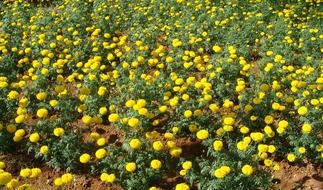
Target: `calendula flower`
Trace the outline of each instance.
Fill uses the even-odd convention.
[[[242,169],[242,173],[248,176],[249,176],[253,173],[253,169],[252,166],[251,166],[247,164],[243,166]]]
[[[137,168],[136,163],[132,162],[128,163],[127,163],[125,167],[128,172],[134,172],[136,169]]]

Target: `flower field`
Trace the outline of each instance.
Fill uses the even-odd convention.
[[[62,189],[189,190],[276,189],[277,177],[289,176],[285,167],[312,166],[318,173],[314,175],[322,182],[323,140],[323,84],[322,1],[318,0],[90,0],[2,0],[0,7],[0,189]],[[76,185],[81,178],[95,180],[96,187]],[[300,181],[296,188],[305,188]]]

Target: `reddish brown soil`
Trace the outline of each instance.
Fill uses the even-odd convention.
[[[322,190],[323,188],[323,169],[322,165],[314,165],[310,163],[306,164],[302,164],[292,165],[286,162],[280,162],[280,166],[281,168],[280,170],[273,173],[274,178],[276,178],[277,183],[278,184],[274,185],[274,189],[291,190]]]

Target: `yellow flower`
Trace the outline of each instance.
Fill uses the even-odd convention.
[[[82,122],[86,124],[90,124],[92,121],[92,117],[88,115],[84,115],[82,118]]]
[[[192,162],[190,161],[186,161],[182,164],[182,168],[186,170],[188,170],[192,168]]]
[[[156,169],[154,170],[159,170],[160,169],[162,165],[161,161],[160,161],[156,159],[152,160],[150,164],[151,168]]]
[[[294,162],[296,159],[296,157],[293,153],[289,153],[287,156],[287,160],[290,162]]]
[[[10,183],[11,178],[12,180],[12,175],[10,173],[6,172],[1,172],[0,175],[0,185],[6,185],[9,181]]]
[[[264,136],[264,134],[259,132],[254,132],[250,134],[250,136],[252,139],[253,140],[256,142],[259,142],[263,140]]]
[[[128,125],[131,127],[135,128],[139,127],[140,123],[139,119],[135,118],[130,118],[128,121]]]
[[[114,123],[119,121],[119,115],[115,113],[111,114],[110,114],[108,118],[109,122]]]
[[[164,105],[159,107],[159,111],[162,113],[166,112],[167,108],[168,107]]]
[[[203,140],[207,138],[208,138],[209,134],[210,133],[206,130],[199,130],[196,134],[197,138],[201,140]]]
[[[19,185],[19,181],[16,179],[12,179],[6,184],[6,188],[10,189],[14,189]],[[1,181],[0,184],[1,186]]]
[[[31,172],[30,178],[35,178],[41,175],[42,172],[40,168],[33,168],[32,167]]]
[[[185,183],[179,183],[181,184],[177,184],[175,188],[175,190],[190,190],[189,186]]]
[[[186,110],[184,113],[184,117],[188,118],[192,117],[193,114],[191,110]]]
[[[101,159],[105,157],[107,155],[107,151],[105,149],[101,148],[102,149],[98,149],[95,153],[95,155],[97,159]]]
[[[25,134],[25,130],[23,129],[19,129],[15,132],[15,136],[23,137]]]
[[[90,160],[90,155],[86,153],[84,154],[82,154],[79,159],[81,163],[83,163],[84,164],[89,162]]]
[[[26,115],[19,115],[15,118],[15,122],[18,124],[23,123],[25,121],[26,117]]]
[[[308,111],[307,107],[303,106],[300,107],[300,109],[299,107],[297,111],[299,115],[305,115]]]
[[[284,128],[287,128],[288,124],[289,123],[285,120],[281,120],[280,122],[279,120],[278,127]]]
[[[222,49],[220,46],[216,45],[215,44],[212,48],[215,53],[219,53],[223,50]]]
[[[59,127],[60,128],[55,128],[53,134],[54,132],[54,135],[58,137],[62,137],[64,134],[64,129]]]
[[[223,124],[226,125],[233,125],[235,121],[234,118],[230,117],[226,117],[225,119],[224,117]]]
[[[44,145],[42,147],[41,145],[40,151],[42,154],[46,154],[47,153],[49,149],[48,146]]]
[[[32,173],[31,169],[29,168],[25,168],[26,169],[22,169],[20,172],[20,176],[25,178],[29,177]]]
[[[230,167],[226,166],[223,166],[219,168],[214,171],[214,174],[216,178],[221,179],[222,179],[229,174],[231,170]]]
[[[109,174],[106,179],[107,182],[112,183],[116,180],[116,178],[115,174]]]
[[[217,140],[213,142],[213,147],[215,151],[221,151],[223,147],[223,142],[219,140]]]
[[[43,108],[39,109],[37,111],[37,115],[40,119],[41,118],[47,117],[48,113],[47,109]]]
[[[62,182],[65,184],[71,183],[72,182],[74,178],[72,174],[70,173],[65,173],[67,174],[63,174],[61,177]]]
[[[248,147],[248,143],[247,143],[243,141],[239,141],[237,144],[237,149],[241,151],[246,151]]]
[[[10,133],[14,133],[16,130],[16,126],[13,124],[9,124],[8,126],[7,124],[6,130]]]
[[[265,144],[259,144],[257,148],[260,153],[264,153],[268,151],[268,146]]]
[[[98,138],[96,143],[98,144],[96,145],[103,146],[106,144],[106,139],[103,137],[99,138]]]
[[[242,168],[242,173],[248,176],[249,176],[253,173],[253,169],[252,166],[251,166],[247,164],[248,165],[244,165]]]
[[[10,100],[14,100],[19,98],[19,93],[16,91],[10,91],[7,96],[8,99]]]
[[[31,142],[35,143],[39,141],[40,137],[38,133],[36,132],[34,133],[32,133],[29,138],[30,142]]]
[[[270,115],[267,115],[264,120],[267,125],[272,124],[274,120],[274,117]]]
[[[129,143],[130,147],[134,149],[136,149],[140,148],[141,144],[140,140],[138,139],[132,139]]]
[[[164,147],[163,143],[160,141],[157,141],[153,142],[153,149],[157,151],[161,151]]]
[[[36,94],[36,98],[41,101],[42,100],[46,99],[47,95],[47,93],[45,92],[40,92]]]
[[[107,112],[107,108],[105,107],[100,107],[99,112],[101,115],[105,115]]]
[[[300,154],[304,154],[306,151],[305,147],[300,147],[299,149],[298,147],[298,151]]]
[[[100,180],[104,182],[108,181],[107,180],[107,178],[109,174],[105,173],[102,173],[100,176]]]
[[[215,104],[211,104],[210,103],[209,108],[212,112],[218,112],[219,111],[219,107]]]
[[[128,163],[127,163],[125,168],[127,168],[125,169],[129,172],[134,172],[135,171],[137,167],[136,168],[136,163],[132,162]]]
[[[0,161],[0,169],[4,169],[6,166],[6,164],[4,162]]]
[[[63,182],[61,178],[56,178],[54,181],[54,185],[57,186],[62,186],[63,184]]]
[[[310,133],[312,129],[312,128],[311,124],[307,123],[304,123],[302,126],[302,132],[306,134]]]
[[[269,145],[268,148],[268,152],[270,153],[274,153],[276,151],[276,147],[273,145]]]
[[[180,147],[173,147],[175,148],[171,148],[169,151],[170,154],[174,157],[179,157],[180,156],[182,152],[182,148]]]

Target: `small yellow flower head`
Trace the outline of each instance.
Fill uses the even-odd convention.
[[[5,185],[11,181],[12,177],[12,175],[10,173],[6,172],[1,172],[0,175],[0,185]]]
[[[102,149],[98,149],[95,153],[95,155],[97,159],[101,159],[105,157],[107,155],[107,151],[105,149],[101,148]]]
[[[215,44],[212,48],[215,53],[219,53],[223,50],[222,49],[220,46],[216,45]]]
[[[35,178],[40,176],[42,172],[40,168],[33,168],[32,167],[31,172],[30,178]]]
[[[4,169],[6,166],[6,164],[4,162],[0,161],[0,169]]]
[[[296,157],[293,153],[289,153],[287,156],[287,160],[290,162],[294,162],[296,159]]]
[[[248,143],[247,143],[243,141],[239,141],[237,144],[237,149],[241,151],[246,151],[248,147]]]
[[[20,176],[25,178],[29,177],[32,173],[31,169],[29,168],[25,168],[26,169],[22,169],[20,172]]]
[[[307,114],[308,110],[307,107],[303,106],[300,107],[300,109],[299,107],[297,111],[299,115],[303,115]]]
[[[139,127],[140,123],[139,119],[135,118],[130,118],[128,121],[128,125],[131,127],[135,128]]]
[[[116,179],[116,178],[115,174],[109,174],[106,179],[106,182],[111,183],[113,183]]]
[[[250,136],[252,139],[253,140],[256,142],[259,142],[263,140],[264,136],[264,134],[259,132],[254,132],[250,134]]]
[[[251,166],[247,164],[248,165],[244,165],[242,168],[242,173],[248,176],[249,176],[253,173],[253,169],[252,166]]]
[[[157,151],[159,151],[163,150],[164,146],[162,142],[160,141],[156,141],[154,142],[153,143],[153,149]]]
[[[175,190],[190,190],[189,186],[185,183],[179,183],[181,184],[177,184],[175,188]]]
[[[37,115],[40,119],[41,118],[47,117],[48,113],[47,109],[43,108],[39,109],[37,111]]]
[[[223,142],[219,140],[217,140],[213,142],[213,147],[215,151],[221,151],[223,147]]]
[[[108,118],[109,122],[114,123],[118,122],[119,120],[119,115],[115,113],[111,114],[110,114]]]
[[[190,161],[186,161],[182,164],[182,168],[185,170],[188,170],[192,168],[192,162]]]
[[[58,137],[62,137],[63,136],[65,131],[63,130],[65,129],[58,127],[60,128],[55,128],[53,134],[54,132],[54,135]]]
[[[192,116],[193,114],[191,110],[186,110],[184,113],[184,117],[187,118],[193,117]]]
[[[132,162],[128,163],[127,163],[125,167],[128,172],[134,172],[136,169],[137,168],[136,163]]]
[[[86,124],[90,124],[92,121],[92,117],[88,115],[84,115],[82,118],[82,122]]]
[[[312,129],[312,128],[311,124],[305,123],[302,125],[302,132],[306,134],[310,133]]]
[[[6,184],[6,188],[11,189],[15,189],[17,186],[18,188],[19,182],[17,179],[12,179]],[[1,186],[1,182],[0,184]]]
[[[47,95],[47,93],[45,92],[40,92],[36,94],[36,98],[41,101],[42,100],[46,99]]]
[[[65,184],[71,183],[72,182],[74,178],[72,174],[70,173],[65,173],[67,174],[63,174],[61,177],[62,182]]]
[[[272,124],[274,120],[274,117],[270,115],[267,115],[264,120],[267,125]]]
[[[90,156],[89,154],[85,153],[86,154],[82,154],[79,159],[80,161],[80,162],[84,164],[89,162],[91,157]]]
[[[216,178],[221,179],[222,179],[229,174],[231,170],[230,167],[226,166],[223,166],[219,168],[214,171],[214,174]]]
[[[14,100],[19,98],[19,93],[16,91],[10,91],[8,95],[7,96],[8,99],[10,100]]]
[[[15,136],[23,137],[25,134],[25,130],[23,129],[19,129],[15,132]]]
[[[19,115],[15,118],[15,122],[18,124],[23,123],[25,121],[26,117],[25,115]]]
[[[196,134],[197,138],[201,140],[205,140],[207,137],[208,139],[209,133],[207,130],[199,130]]]
[[[154,170],[159,170],[160,169],[162,165],[161,161],[160,161],[156,159],[152,160],[150,164],[151,168],[156,169]]]
[[[42,154],[46,154],[47,153],[49,149],[48,146],[44,145],[45,146],[41,146],[40,151]]]
[[[300,147],[299,149],[298,147],[298,151],[300,154],[304,154],[306,151],[305,147]]]
[[[233,125],[235,121],[235,119],[231,117],[226,117],[225,119],[224,117],[223,124],[226,125]]]
[[[106,139],[103,137],[99,138],[98,138],[96,143],[97,143],[98,146],[104,146],[106,143]]]
[[[129,143],[129,144],[132,149],[136,149],[140,148],[141,144],[140,140],[138,139],[132,139]]]
[[[180,147],[173,147],[175,148],[171,148],[169,151],[170,155],[172,155],[174,157],[179,157],[182,153],[182,148]]]
[[[40,137],[38,133],[36,132],[34,133],[32,133],[29,138],[30,142],[31,142],[35,143],[39,141]]]
[[[63,182],[61,178],[56,178],[54,181],[54,185],[57,186],[62,186],[63,184]]]

